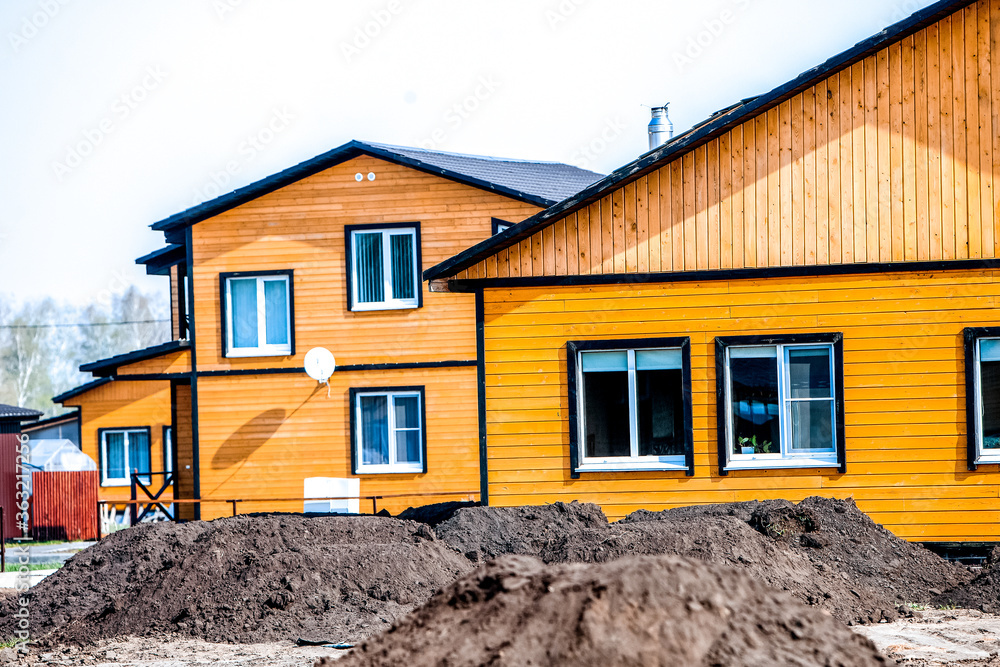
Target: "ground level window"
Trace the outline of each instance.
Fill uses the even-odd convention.
[[[128,486],[131,482],[131,473],[136,470],[141,473],[150,473],[150,430],[146,429],[104,429],[100,431],[101,482],[103,486]],[[145,484],[150,482],[150,477],[139,477]]]
[[[720,405],[720,461],[726,469],[786,467],[842,467],[842,417],[838,377],[842,377],[839,334],[766,338],[748,337],[716,339],[720,374],[717,380],[723,383]]]
[[[632,341],[580,341],[568,343],[571,403],[570,414],[572,472],[636,470],[691,470],[690,399],[690,361],[687,338]]]
[[[966,329],[967,381],[967,401],[969,444],[969,465],[974,469],[977,464],[1000,463],[1000,328]]]
[[[422,388],[351,389],[354,474],[381,473],[415,473],[426,472],[426,459],[424,417],[424,392]]]

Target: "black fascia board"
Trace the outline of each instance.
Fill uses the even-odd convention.
[[[851,66],[885,47],[914,33],[961,8],[973,4],[976,0],[940,0],[870,37],[767,93],[746,100],[716,114],[660,147],[650,151],[574,195],[519,223],[505,231],[481,242],[426,270],[424,280],[447,278],[530,236],[550,222],[576,211],[600,199],[621,184],[640,178],[666,163],[712,140],[748,119],[763,113],[820,81]]]
[[[147,275],[167,275],[170,267],[184,262],[186,257],[184,245],[172,243],[165,247],[134,260],[137,265],[145,265]]]
[[[251,184],[185,210],[151,225],[152,230],[165,232],[169,243],[182,243],[184,237],[177,232],[192,225],[248,202],[336,165],[364,154],[413,168],[428,173],[503,195],[541,207],[551,206],[555,201],[513,189],[427,163],[365,142],[353,140],[339,147]]]
[[[179,350],[189,348],[189,343],[185,340],[173,340],[165,343],[81,365],[79,369],[83,372],[89,372],[98,377],[107,377],[113,375],[120,366],[151,359]]]

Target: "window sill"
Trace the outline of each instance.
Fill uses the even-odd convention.
[[[353,312],[365,312],[394,310],[417,309],[420,307],[418,303],[406,304],[387,304],[380,303],[376,304],[366,304],[360,305],[356,304],[352,306],[350,310]]]
[[[975,465],[983,465],[1000,464],[1000,455],[980,455],[975,461]]]
[[[633,472],[656,471],[671,472],[675,471],[686,472],[688,468],[684,461],[683,457],[677,457],[673,460],[662,459],[647,461],[636,460],[616,461],[606,461],[584,462],[576,468],[575,472],[581,473],[602,472]]]
[[[765,458],[749,457],[745,459],[741,457],[728,461],[725,467],[725,471],[744,470],[792,469],[805,468],[837,468],[840,464],[836,459],[803,457],[799,458]]]
[[[273,349],[249,348],[243,348],[245,349],[228,350],[224,356],[228,358],[267,357],[271,357],[292,356],[290,348]]]
[[[410,467],[406,468],[402,467],[376,466],[371,466],[367,467],[362,467],[355,471],[356,475],[391,474],[423,474],[425,470],[421,467]]]

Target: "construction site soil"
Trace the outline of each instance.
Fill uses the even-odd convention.
[[[363,644],[335,664],[350,667],[404,665],[408,667],[534,665],[586,667],[675,665],[812,666],[861,666],[889,664],[872,643],[821,612],[813,610],[731,568],[670,556],[629,557],[608,563],[543,565],[539,560],[525,556],[503,556],[455,582],[391,630]],[[319,660],[316,667],[334,664],[330,661]]]
[[[969,585],[975,573],[890,534],[858,510],[852,501],[810,498],[798,504],[770,501],[680,508],[661,512],[639,511],[611,525],[597,506],[576,503],[514,508],[448,507],[446,512],[424,511],[409,514],[437,525],[384,517],[340,517],[264,514],[182,524],[146,524],[114,534],[73,557],[66,566],[31,589],[31,633],[45,644],[82,644],[126,635],[151,636],[172,633],[210,641],[247,643],[310,638],[354,643],[380,632],[481,563],[509,554],[532,556],[547,564],[604,563],[627,556],[648,555],[682,556],[732,568],[847,623],[871,623],[912,614],[906,603],[930,603],[942,597],[972,607],[997,603],[997,584]],[[0,600],[0,641],[15,634],[15,599]],[[556,569],[575,582],[589,569]],[[680,565],[662,565],[670,573]]]

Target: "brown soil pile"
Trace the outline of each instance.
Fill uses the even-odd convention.
[[[211,641],[260,642],[304,636],[351,642],[379,631],[472,568],[469,561],[438,540],[426,525],[378,517],[304,517],[300,515],[264,514],[182,524],[146,524],[114,534],[72,558],[62,569],[32,588],[32,635],[48,635],[47,642],[83,643],[103,638],[174,631]],[[11,600],[0,601],[0,637],[13,636]]]
[[[826,610],[846,623],[872,623],[910,613],[904,602],[928,602],[935,592],[951,589],[972,579],[968,569],[948,562],[920,546],[900,540],[859,511],[852,501],[810,498],[797,505],[783,500],[689,507],[661,512],[639,511],[611,525],[596,506],[573,503],[534,508],[464,508],[436,529],[439,537],[465,553],[493,557],[508,552],[535,556],[548,563],[577,562],[605,562],[632,554],[673,554],[741,568],[760,582],[790,592],[803,602]]]
[[[950,607],[954,606],[979,610],[990,613],[1000,613],[1000,547],[992,549],[985,566],[973,580],[964,586],[959,586],[941,593],[936,593],[931,601],[934,605]]]
[[[733,569],[670,556],[628,558],[601,565],[564,564],[544,566],[538,560],[523,556],[508,556],[488,564],[448,587],[388,632],[367,641],[343,659],[316,663],[341,667],[408,666],[542,665],[583,667],[644,665],[826,665],[855,666],[888,664],[872,644],[823,613],[804,607],[786,594],[768,588]]]

